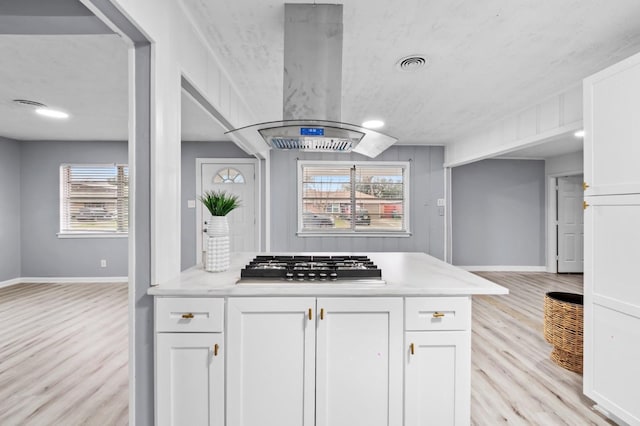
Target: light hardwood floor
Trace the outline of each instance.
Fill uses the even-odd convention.
[[[128,414],[127,323],[127,284],[21,284],[0,289],[0,425],[126,425]],[[473,302],[472,425],[605,425],[610,423],[591,409],[591,402],[582,395],[582,376],[555,365],[549,358],[551,349],[542,336],[543,296],[548,291],[582,292],[582,276],[538,273],[488,273],[477,273],[510,289],[509,296],[475,296]]]
[[[552,347],[543,338],[543,302],[545,293],[551,291],[583,293],[583,275],[574,275],[539,273],[513,273],[483,272],[477,274],[508,288],[511,294],[505,296],[477,296],[473,298],[472,349],[472,425],[495,425],[499,424],[552,426],[557,425],[602,425],[613,424],[591,409],[593,403],[582,394],[582,376],[557,366],[549,357]]]
[[[126,284],[44,284],[21,284],[0,288],[0,426],[22,425],[126,425],[128,421],[128,316]]]

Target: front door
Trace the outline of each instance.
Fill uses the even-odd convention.
[[[236,160],[216,160],[202,159],[198,161],[200,166],[199,175],[199,196],[206,191],[217,191],[222,190],[238,196],[240,201],[240,206],[227,215],[229,225],[231,252],[258,251],[256,187],[256,163],[253,159],[241,163]],[[210,212],[198,201],[198,249],[200,254],[204,254],[206,243],[205,223],[210,217]]]
[[[584,261],[584,232],[583,209],[583,187],[582,189],[583,175],[578,176],[560,177],[556,180],[558,181],[557,190],[558,199],[557,206],[558,258],[557,271],[560,273],[582,273]]]

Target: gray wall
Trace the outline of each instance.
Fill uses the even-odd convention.
[[[21,269],[20,208],[20,146],[18,141],[0,137],[0,199],[2,204],[0,208],[0,282],[11,279],[20,277]]]
[[[296,151],[271,151],[271,250],[276,251],[319,251],[323,252],[338,251],[356,252],[371,251],[414,251],[425,252],[442,259],[444,254],[444,217],[440,215],[436,202],[438,198],[444,198],[444,174],[443,169],[444,147],[412,146],[395,146],[386,150],[373,160],[357,154],[329,154],[307,153]],[[413,234],[409,237],[338,237],[334,236],[320,237],[297,237],[297,159],[307,160],[404,161],[411,160],[410,185],[410,229]]]
[[[187,200],[197,200],[198,194],[196,194],[196,172],[195,168],[196,158],[254,158],[247,154],[231,142],[182,142],[181,149],[181,266],[183,270],[188,268],[196,264],[196,209],[187,207]]]
[[[545,236],[544,232],[545,214],[545,162],[541,160],[485,160],[452,169],[452,244],[454,265],[475,266],[543,266],[545,262]]]
[[[20,141],[22,159],[20,179],[22,196],[21,203],[22,218],[21,225],[21,243],[22,267],[21,276],[26,277],[73,277],[128,276],[128,238],[58,238],[59,226],[59,168],[62,163],[128,163],[127,142],[89,141]],[[107,259],[107,268],[100,268],[100,259]]]

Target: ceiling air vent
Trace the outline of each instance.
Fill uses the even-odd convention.
[[[14,99],[13,102],[19,105],[24,106],[38,108],[46,108],[46,105],[39,102],[23,99]]]
[[[398,68],[402,71],[416,71],[424,67],[427,63],[426,58],[421,55],[412,55],[399,59],[396,64]]]

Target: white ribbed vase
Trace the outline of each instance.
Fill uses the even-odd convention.
[[[227,270],[230,265],[230,242],[228,221],[226,216],[212,216],[207,224],[207,246],[205,264],[205,270],[211,272],[218,272]]]

